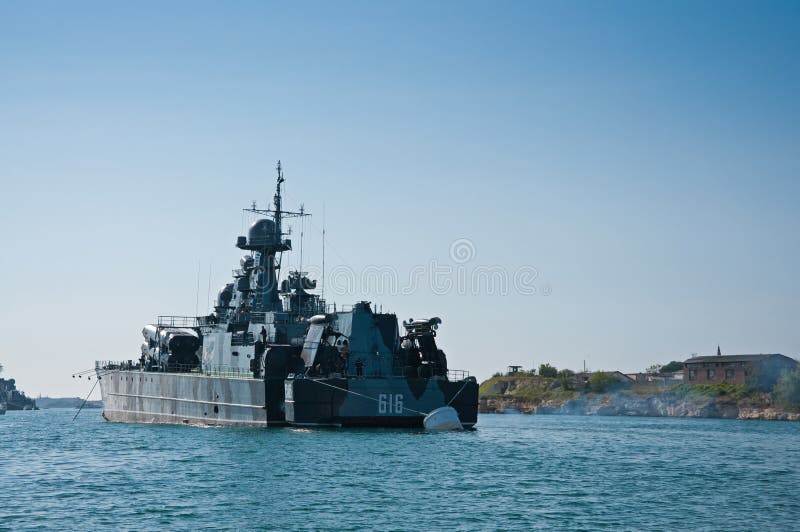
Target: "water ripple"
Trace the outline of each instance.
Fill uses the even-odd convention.
[[[722,420],[482,415],[477,432],[440,434],[395,430],[221,429],[104,423],[95,411],[85,412],[72,424],[73,410],[53,410],[37,412],[10,412],[0,419],[0,489],[6,502],[0,505],[0,529],[113,529],[118,530],[209,529],[465,530],[552,529],[587,530],[699,529],[786,530],[797,528],[800,517],[797,489],[800,485],[800,424]]]

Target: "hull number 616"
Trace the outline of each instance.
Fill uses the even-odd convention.
[[[379,394],[378,399],[378,408],[379,414],[401,414],[403,411],[403,401],[404,399],[403,394]]]

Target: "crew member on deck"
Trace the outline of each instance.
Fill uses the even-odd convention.
[[[363,375],[364,361],[360,358],[356,360],[355,364],[357,373],[357,377],[361,378]]]

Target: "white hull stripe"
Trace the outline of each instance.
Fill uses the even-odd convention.
[[[132,394],[128,394],[111,392],[107,392],[106,395],[110,395],[124,397],[128,397],[146,399],[152,399],[168,401],[175,401],[200,404],[250,408],[254,408],[261,409],[266,408],[262,405],[255,405],[245,404],[229,403],[209,401],[205,401],[172,397],[153,396]]]
[[[245,420],[219,419],[215,418],[191,416],[157,413],[143,411],[125,410],[120,410],[104,409],[103,412],[122,414],[128,416],[132,415],[141,416],[150,416],[171,418],[183,420],[184,419],[189,419],[201,421],[205,424],[241,424],[250,426],[255,425],[266,425],[267,421]]]
[[[228,374],[221,374],[211,375],[195,373],[180,373],[158,372],[128,371],[126,370],[97,370],[103,372],[101,376],[109,376],[112,380],[114,375],[121,375],[132,376],[132,379],[136,377],[145,378],[155,376],[165,376],[187,378],[218,379],[247,381],[260,380],[252,377],[234,373]]]

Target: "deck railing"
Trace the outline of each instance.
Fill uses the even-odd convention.
[[[116,370],[129,371],[155,372],[212,376],[255,379],[261,377],[255,377],[252,370],[238,366],[220,365],[207,365],[203,367],[177,364],[172,364],[165,367],[142,367],[137,361],[97,361],[95,366],[98,371],[112,371]],[[446,374],[449,381],[459,381],[469,377],[469,372],[465,370],[447,370]],[[365,375],[360,377],[352,374],[342,378],[357,379],[386,378],[386,376]],[[393,373],[392,377],[401,378],[407,376],[403,368],[398,368]],[[429,377],[436,375],[425,375]]]
[[[196,316],[158,316],[158,320],[157,325],[160,327],[192,328],[198,325]]]
[[[210,365],[202,368],[198,366],[175,364],[171,364],[164,367],[143,367],[138,362],[132,361],[97,361],[95,366],[98,371],[112,371],[116,370],[129,371],[139,371],[151,373],[159,372],[164,373],[187,374],[214,376],[222,376],[240,378],[255,378],[252,371],[247,368],[225,365]]]
[[[459,381],[468,378],[470,375],[469,371],[465,370],[459,370],[448,370],[447,374],[448,380],[455,381]]]

